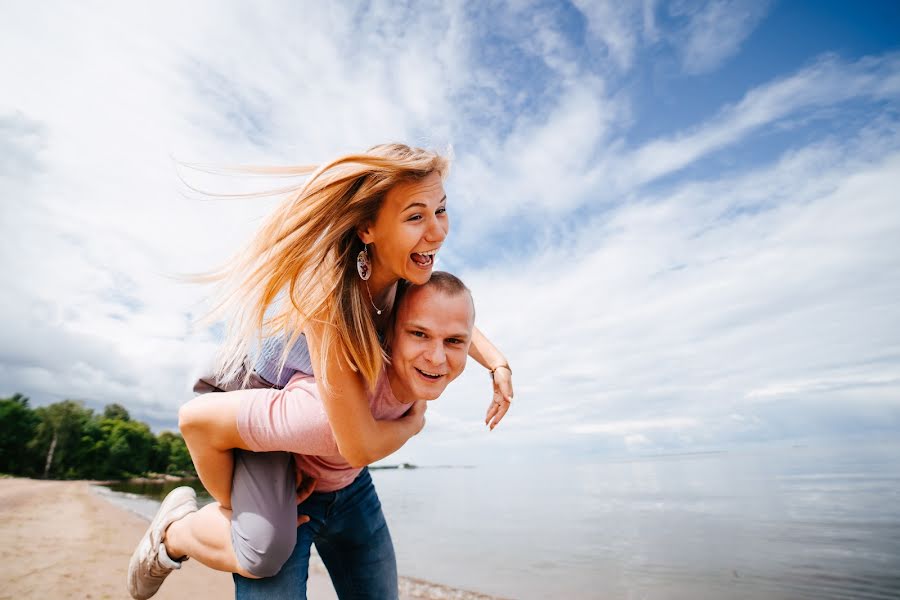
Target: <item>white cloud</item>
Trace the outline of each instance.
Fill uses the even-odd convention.
[[[660,8],[655,0],[645,0],[641,2],[621,2],[576,0],[575,5],[585,18],[590,39],[589,47],[596,53],[601,49],[620,72],[628,72],[651,49],[661,41],[667,42],[678,55],[683,72],[689,75],[707,73],[716,69],[738,52],[742,44],[764,18],[769,8],[769,1],[723,0],[711,0],[702,3],[690,2],[672,2],[667,5],[667,19],[661,21],[656,17]]]
[[[761,128],[800,111],[807,111],[826,106],[833,106],[852,99],[880,100],[900,97],[900,55],[889,55],[878,58],[868,58],[849,63],[828,57],[789,77],[766,84],[748,92],[736,105],[725,107],[719,113],[696,129],[671,138],[652,141],[617,161],[609,174],[617,176],[619,188],[644,183],[679,170],[717,150],[732,145]]]
[[[465,215],[477,214],[479,218],[465,222],[465,231],[451,243],[474,248],[487,236],[501,235],[508,220],[522,221],[536,229],[539,243],[541,235],[558,235],[558,231],[542,232],[543,226],[559,227],[559,217],[587,207],[591,210],[611,206],[640,193],[643,187],[679,172],[726,149],[733,148],[779,126],[809,126],[816,121],[834,121],[848,103],[896,102],[900,97],[900,57],[896,53],[849,62],[826,55],[802,70],[749,90],[737,103],[725,106],[703,122],[669,136],[655,138],[632,148],[623,137],[633,119],[628,97],[609,93],[605,81],[585,74],[577,83],[563,88],[554,105],[540,115],[523,114],[517,118],[511,131],[499,139],[489,132],[480,141],[475,152],[460,155],[458,169],[467,175],[449,182],[454,202],[461,201]],[[891,128],[889,121],[876,126]]]
[[[665,447],[675,443],[667,432],[638,424],[703,424],[691,435],[695,443],[714,443],[751,429],[763,435],[782,419],[821,401],[851,414],[862,390],[883,397],[900,392],[894,361],[900,344],[900,311],[893,299],[900,297],[900,255],[893,241],[900,233],[900,216],[891,190],[900,183],[900,136],[868,132],[842,147],[832,143],[785,156],[777,163],[742,175],[704,183],[686,183],[660,196],[641,197],[583,225],[566,247],[549,249],[530,260],[463,273],[475,293],[481,324],[509,353],[516,370],[520,414],[528,427],[561,432],[570,430],[628,434],[634,431]],[[844,384],[784,390],[785,381],[838,380]],[[753,414],[762,391],[775,413],[763,417]],[[839,373],[848,362],[862,365],[844,377]],[[480,397],[476,381],[460,395]],[[744,421],[737,423],[728,416],[743,406]]]
[[[637,26],[641,19],[646,19],[645,15],[638,12],[639,6],[635,3],[621,3],[605,0],[575,0],[574,3],[586,18],[588,30],[595,40],[604,46],[609,56],[620,70],[627,71],[632,67],[637,49]]]
[[[702,5],[691,3],[676,3],[669,9],[672,16],[685,18],[686,22],[682,29],[674,33],[675,42],[679,47],[682,57],[683,69],[689,74],[699,74],[714,70],[738,51],[741,45],[766,14],[769,2],[760,0],[713,0]]]
[[[644,0],[642,6],[642,22],[643,28],[642,32],[644,40],[649,43],[655,43],[659,37],[659,32],[655,15],[657,0]]]

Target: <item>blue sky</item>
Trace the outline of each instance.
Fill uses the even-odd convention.
[[[311,163],[392,139],[453,150],[455,166],[447,183],[453,228],[438,265],[462,276],[475,291],[480,325],[507,353],[515,370],[517,404],[505,423],[489,435],[478,424],[490,396],[485,374],[474,366],[428,411],[428,428],[395,457],[421,463],[534,461],[717,448],[740,443],[898,433],[900,422],[900,162],[900,10],[894,2],[646,2],[370,3],[359,4],[231,3],[7,6],[0,53],[18,58],[0,67],[0,221],[6,240],[0,333],[0,394],[26,393],[36,405],[73,397],[95,407],[117,401],[157,428],[174,427],[176,410],[188,397],[189,378],[215,347],[214,334],[193,324],[206,306],[210,290],[177,282],[171,275],[211,268],[231,255],[272,205],[271,201],[209,201],[188,193],[179,178],[224,192],[262,184],[177,171],[174,162],[278,164]]]

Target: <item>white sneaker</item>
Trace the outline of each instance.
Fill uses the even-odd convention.
[[[196,493],[191,487],[183,486],[174,489],[167,496],[131,557],[127,575],[127,588],[132,597],[138,600],[148,599],[156,593],[167,575],[181,566],[167,557],[160,557],[160,548],[166,528],[172,523],[197,510]]]

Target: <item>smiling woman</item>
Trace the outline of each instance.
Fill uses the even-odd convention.
[[[388,304],[392,302],[388,296],[393,293],[392,283],[402,280],[420,284],[426,282],[431,275],[435,255],[446,237],[449,227],[443,181],[439,173],[433,172],[420,181],[402,181],[395,186],[387,193],[376,218],[358,230],[359,238],[365,245],[358,258],[357,268],[364,264],[365,272],[358,273],[364,283],[369,300],[378,315],[382,315]],[[383,302],[375,303],[371,288]],[[377,250],[370,259],[370,245]]]
[[[303,595],[312,529],[320,537],[333,533],[331,550],[318,546],[324,561],[343,573],[332,577],[340,596],[362,589],[373,598],[396,598],[397,576],[393,547],[375,490],[363,467],[396,451],[424,426],[424,401],[436,398],[462,370],[469,354],[492,373],[493,396],[485,421],[492,429],[506,415],[512,396],[511,371],[504,356],[474,327],[474,308],[466,287],[450,274],[440,274],[431,286],[434,259],[450,229],[443,183],[450,163],[438,153],[391,143],[335,160],[321,168],[268,169],[268,173],[313,175],[279,205],[233,262],[205,279],[224,284],[218,314],[227,317],[229,328],[222,357],[206,391],[223,391],[229,388],[285,386],[283,390],[243,390],[203,395],[181,408],[178,421],[202,482],[217,502],[197,511],[192,490],[181,487],[170,494],[132,558],[127,582],[134,598],[149,598],[184,557],[193,557],[212,568],[234,572],[239,598]],[[300,508],[314,519],[296,534],[284,528],[286,512],[296,517],[298,475],[307,498],[317,476],[317,492]],[[335,512],[350,516],[339,524],[331,523],[314,508],[323,502],[332,507],[343,498],[350,504]],[[247,360],[253,344],[265,339],[256,366]],[[400,283],[413,286],[402,303],[397,300]],[[385,371],[387,350],[393,350],[394,367]]]

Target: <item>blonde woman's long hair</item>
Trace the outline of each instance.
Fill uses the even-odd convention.
[[[226,337],[216,363],[217,376],[224,381],[233,381],[241,376],[249,378],[249,353],[266,337],[282,334],[285,344],[279,368],[283,368],[288,353],[310,320],[325,323],[320,356],[328,356],[335,344],[346,361],[359,372],[372,390],[386,360],[369,307],[359,287],[356,258],[363,245],[357,234],[358,227],[374,221],[388,191],[400,182],[420,180],[435,172],[446,178],[450,161],[439,153],[401,144],[383,144],[362,153],[344,156],[318,168],[311,166],[250,168],[245,171],[273,175],[311,175],[302,186],[284,190],[288,195],[266,219],[247,245],[220,269],[201,277],[204,281],[220,283],[220,297],[213,310],[214,317],[227,319]],[[315,373],[327,387],[324,373]]]

